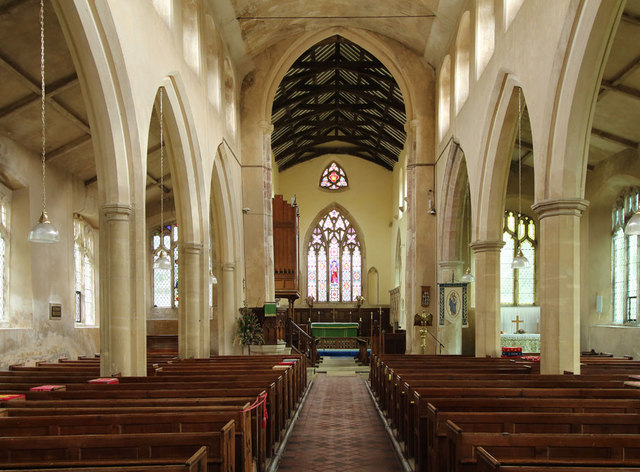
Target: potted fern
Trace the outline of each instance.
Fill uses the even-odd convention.
[[[248,346],[248,354],[251,355],[250,348],[251,345],[258,345],[264,343],[262,328],[257,318],[253,312],[249,310],[246,302],[245,302],[237,323],[237,336],[240,342],[244,346]]]

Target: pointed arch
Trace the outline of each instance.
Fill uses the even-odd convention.
[[[540,169],[546,185],[537,192],[537,200],[560,198],[581,198],[584,194],[592,123],[605,66],[625,4],[624,0],[613,0],[609,2],[582,2],[573,22],[565,28],[571,28],[571,36],[565,55],[558,57],[556,61],[561,61],[562,72],[554,103],[554,118],[551,123],[549,147],[549,157],[546,169]]]
[[[205,195],[203,173],[198,171],[198,164],[201,160],[199,145],[188,101],[180,77],[175,75],[163,79],[161,86],[164,88],[164,115],[165,145],[172,157],[169,161],[174,188],[176,214],[181,234],[180,239],[184,242],[190,242],[202,243],[203,239],[202,226],[202,208],[201,195]]]
[[[510,165],[518,118],[518,89],[520,85],[514,76],[508,74],[504,74],[499,77],[499,91],[486,135],[486,139],[480,187],[477,191],[472,193],[472,203],[474,194],[478,195],[479,201],[478,207],[475,213],[477,217],[473,223],[475,240],[486,241],[498,241],[502,239],[503,216]],[[523,90],[523,103],[525,95]]]
[[[214,288],[217,307],[211,332],[213,352],[220,354],[228,354],[234,351],[233,347],[235,314],[239,308],[242,295],[243,262],[244,255],[241,241],[244,241],[241,216],[242,211],[239,205],[240,199],[234,192],[239,188],[235,185],[231,167],[233,152],[224,140],[218,145],[211,177],[210,228],[212,263],[212,271],[218,281]]]
[[[318,302],[325,303],[352,302],[356,297],[366,292],[366,281],[362,278],[366,271],[366,251],[363,233],[354,217],[341,205],[333,202],[320,210],[308,228],[303,242],[303,261],[305,278],[306,282],[305,287],[307,296],[313,296]],[[319,224],[324,221],[330,222],[323,228],[335,230],[336,241],[328,240],[328,233],[320,231]],[[347,287],[343,282],[343,275],[348,271],[350,278]],[[324,289],[321,285],[320,274],[325,274]],[[360,263],[356,273],[358,258]],[[316,273],[314,278],[309,273]],[[349,257],[348,263],[345,255]],[[332,262],[336,263],[334,268]]]
[[[407,81],[403,72],[407,65],[400,63],[396,54],[373,34],[364,30],[350,28],[333,27],[320,31],[312,32],[302,36],[290,45],[271,69],[266,79],[267,86],[261,98],[262,119],[266,122],[270,122],[272,114],[272,107],[277,89],[286,73],[301,54],[315,44],[334,35],[339,35],[357,44],[371,53],[390,71],[401,90],[405,106],[407,123],[414,119],[415,111],[415,98],[416,94],[411,83]]]
[[[440,239],[440,261],[457,261],[462,260],[461,248],[462,230],[465,224],[472,224],[464,221],[465,206],[469,191],[469,182],[464,151],[454,139],[450,145],[450,149],[444,176],[444,181],[441,198],[443,211],[442,219],[443,223],[442,237]]]

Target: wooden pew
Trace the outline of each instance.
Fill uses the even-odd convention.
[[[482,447],[493,456],[515,464],[540,465],[579,465],[585,463],[592,465],[615,467],[625,466],[640,467],[640,435],[630,434],[527,434],[464,433],[452,424],[450,429],[452,453],[449,471],[454,472],[476,471],[477,461],[474,452],[477,448]]]
[[[32,472],[207,472],[207,447],[202,447],[189,458],[181,463],[171,464],[156,464],[130,465],[118,464],[116,460],[113,465],[101,465],[89,466],[77,464],[66,467],[46,467],[40,468],[36,466],[28,468]],[[25,472],[25,468],[13,469],[9,469],[3,468],[4,472]],[[167,458],[167,463],[171,460]]]
[[[511,412],[497,412],[487,413],[467,412],[465,413],[448,413],[441,416],[441,421],[445,418],[445,432],[448,440],[445,446],[438,449],[440,461],[439,470],[451,470],[455,468],[449,461],[464,459],[456,456],[456,449],[459,454],[463,448],[453,443],[452,436],[457,440],[461,439],[459,434],[476,433],[511,434],[531,433],[542,434],[629,434],[640,435],[640,416],[636,414],[578,414]]]
[[[41,416],[24,416],[0,417],[0,436],[32,436],[106,434],[156,433],[171,432],[213,432],[222,430],[230,420],[235,422],[235,463],[238,471],[249,472],[253,470],[251,429],[252,431],[251,414],[240,409],[233,411],[222,411],[210,409],[196,412],[175,410],[171,412],[140,412],[124,414],[117,414],[103,409],[98,415],[76,414]]]
[[[233,472],[235,468],[234,436],[235,426],[231,420],[221,431],[205,433],[181,433],[97,435],[42,436],[20,437],[0,437],[0,463],[3,468],[27,468],[48,466],[68,467],[76,465],[84,465],[88,466],[120,464],[127,465],[162,464],[168,459],[182,458],[186,455],[191,455],[203,446],[207,448],[207,471]]]
[[[605,465],[608,461],[593,461],[592,465],[588,465],[589,460],[582,460],[580,466],[570,465],[565,463],[553,465],[524,465],[504,464],[489,453],[482,447],[476,448],[477,468],[477,472],[640,472],[640,467],[634,467],[624,463],[616,466],[611,464]]]

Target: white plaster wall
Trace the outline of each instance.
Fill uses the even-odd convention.
[[[27,241],[28,232],[37,221],[41,211],[41,158],[6,137],[0,137],[0,165],[3,183],[13,189],[10,228],[11,234],[9,272],[8,320],[0,325],[0,369],[6,369],[8,365],[33,360],[53,360],[63,356],[75,358],[79,355],[91,356],[99,350],[99,330],[95,327],[76,327],[74,322],[73,213],[78,212],[84,214],[90,222],[97,214],[95,189],[86,188],[83,183],[72,178],[65,172],[51,165],[47,166],[47,209],[50,219],[60,232],[61,242],[55,245],[34,244]],[[60,303],[62,307],[62,320],[48,320],[49,303]],[[96,249],[100,245],[96,233]]]
[[[382,167],[359,158],[343,155],[329,155],[299,164],[279,173],[279,190],[289,202],[294,194],[300,211],[300,257],[302,296],[298,303],[306,297],[306,258],[306,238],[312,223],[321,211],[334,201],[344,207],[350,214],[363,233],[361,237],[365,247],[365,257],[362,270],[364,285],[367,281],[367,273],[370,267],[377,267],[379,275],[380,304],[389,304],[389,292],[393,287],[393,266],[389,264],[389,254],[392,238],[392,222],[394,218],[394,193],[393,174]],[[320,173],[334,160],[344,169],[349,180],[349,189],[340,191],[328,191],[319,187]],[[363,295],[367,298],[367,288],[363,287]]]

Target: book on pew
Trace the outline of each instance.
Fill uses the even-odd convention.
[[[25,395],[21,394],[0,394],[0,401],[20,400],[25,400]]]
[[[88,383],[95,384],[116,384],[120,381],[116,378],[95,378],[97,379],[92,379],[88,381]]]
[[[66,386],[64,385],[41,385],[39,386],[32,387],[31,386],[30,391],[66,391]]]

